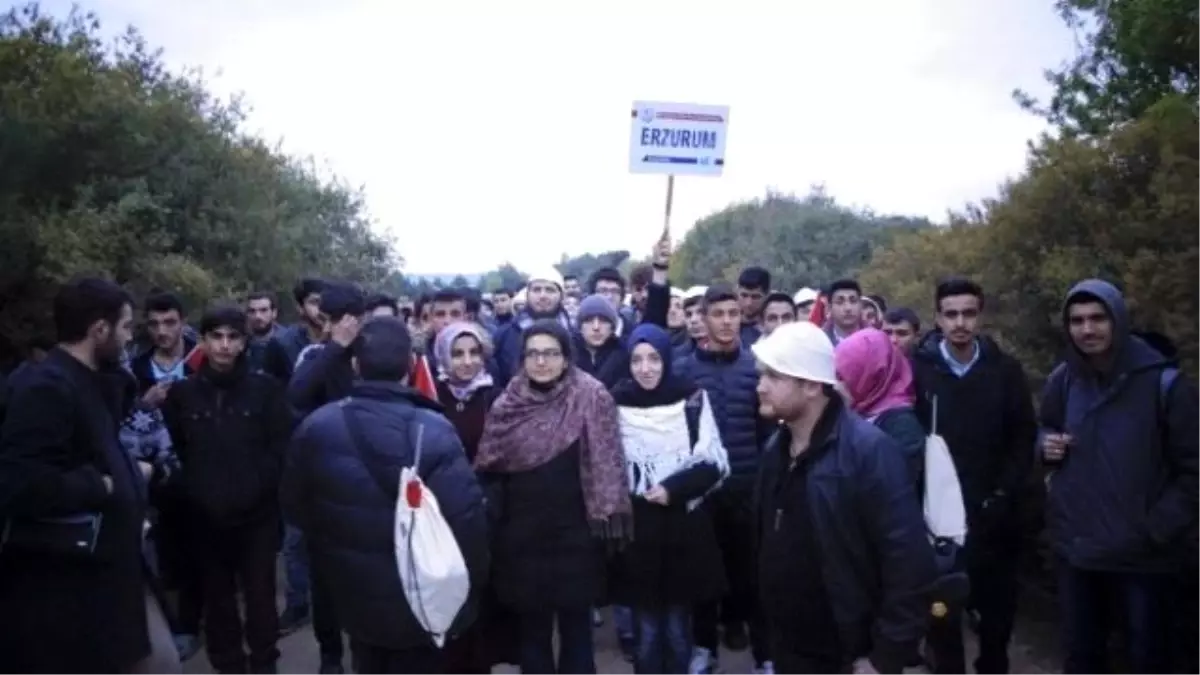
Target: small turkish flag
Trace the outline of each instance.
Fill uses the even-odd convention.
[[[827,306],[825,294],[821,294],[813,304],[808,319],[819,327],[823,327],[827,319]]]
[[[426,357],[422,355],[415,358],[410,378],[409,386],[421,393],[431,400],[438,401],[436,385]]]
[[[184,359],[185,368],[190,372],[198,372],[205,361],[206,355],[200,345],[196,345]]]

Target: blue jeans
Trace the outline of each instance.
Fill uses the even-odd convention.
[[[618,639],[623,645],[633,643],[635,636],[635,628],[633,615],[633,611],[629,606],[613,605],[612,610],[613,621]]]
[[[633,611],[637,631],[634,664],[634,672],[640,674],[661,673],[665,675],[687,674],[692,648],[690,618],[691,608],[687,606],[673,606],[659,609],[637,609]]]
[[[1110,632],[1118,621],[1124,621],[1123,632],[1127,640],[1128,668],[1131,673],[1169,673],[1169,591],[1173,578],[1168,574],[1097,572],[1075,568],[1063,563],[1058,573],[1058,587],[1066,654],[1063,673],[1096,673],[1113,672],[1109,664],[1107,644]]]
[[[566,674],[590,675],[596,673],[594,653],[592,617],[590,607],[577,610],[560,610],[556,612],[523,613],[520,617],[520,664],[521,672],[528,675],[561,673]],[[560,647],[558,658],[554,658],[553,641],[554,630],[556,619],[559,631]]]
[[[310,603],[310,583],[309,562],[305,538],[302,531],[298,528],[290,524],[285,524],[283,552],[286,574],[286,601],[285,610],[298,610],[302,608],[308,608]]]

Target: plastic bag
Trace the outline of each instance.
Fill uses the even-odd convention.
[[[398,569],[407,600],[416,619],[430,634],[438,648],[444,646],[448,632],[467,600],[470,592],[470,582],[466,564],[453,532],[443,516],[435,496],[422,481],[416,470],[420,462],[423,426],[417,426],[414,466],[401,469],[394,532],[395,553]]]
[[[958,546],[964,546],[967,532],[967,519],[960,485],[956,469],[947,444],[937,432],[937,399],[933,398],[932,433],[926,438],[924,464],[924,488],[923,509],[927,527],[932,538],[953,540]]]

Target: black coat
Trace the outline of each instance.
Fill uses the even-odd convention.
[[[135,465],[118,444],[118,428],[126,406],[122,397],[129,379],[123,371],[105,375],[91,370],[65,352],[57,348],[14,391],[0,441],[0,516],[19,518],[41,518],[99,511],[104,517],[93,557],[76,559],[54,554],[10,551],[0,552],[0,672],[43,672],[74,673],[121,672],[149,654],[145,597],[150,581],[143,553],[143,525],[146,513],[146,485]],[[103,475],[112,477],[113,493],[106,493]]]
[[[538,612],[565,609],[585,609],[599,603],[605,589],[605,568],[603,554],[589,527],[580,476],[579,443],[548,462],[526,472],[506,474],[485,474],[484,478],[496,522],[493,544],[493,581],[500,603],[517,611]]]

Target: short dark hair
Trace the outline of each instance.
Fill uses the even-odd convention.
[[[725,283],[719,283],[708,287],[704,294],[702,307],[707,310],[709,306],[720,302],[729,301],[736,301],[738,297],[732,286]]]
[[[879,310],[881,312],[887,312],[887,303],[883,296],[876,294],[867,295],[866,298],[873,302]]]
[[[177,311],[181,317],[184,315],[184,309],[182,301],[174,294],[170,292],[159,292],[149,295],[144,302],[144,311],[147,315],[152,312],[157,313],[164,313],[172,311]]]
[[[771,274],[764,268],[756,266],[751,266],[743,269],[738,278],[738,286],[749,289],[755,289],[767,291],[771,288]]]
[[[419,295],[414,302],[414,312],[416,316],[420,317],[422,314],[426,306],[432,302],[432,294],[427,292]]]
[[[601,267],[593,272],[588,281],[587,288],[587,294],[595,294],[598,282],[603,281],[607,281],[617,283],[620,287],[622,294],[626,292],[626,282],[618,270],[612,267]]]
[[[845,278],[834,281],[829,287],[828,295],[831,299],[833,295],[839,291],[854,291],[861,299],[862,295],[862,290],[858,281],[850,278]]]
[[[399,316],[400,310],[397,300],[389,295],[382,293],[374,293],[367,297],[364,305],[366,313],[371,313],[375,310],[381,307],[387,307],[391,309],[394,315]]]
[[[643,263],[632,266],[629,284],[634,288],[643,288],[651,283],[654,271],[652,265]]]
[[[247,317],[245,312],[239,307],[232,305],[219,305],[206,310],[200,321],[200,335],[205,335],[222,328],[230,328],[242,335],[247,334]]]
[[[300,279],[293,289],[293,297],[297,305],[303,305],[306,299],[310,296],[314,294],[318,295],[323,292],[327,284],[323,279],[309,277]]]
[[[514,295],[514,292],[509,289],[505,287],[503,288],[499,288],[492,292],[493,300],[496,296],[503,295],[510,298]]]
[[[363,323],[351,348],[351,353],[357,360],[359,376],[364,380],[385,381],[400,381],[410,373],[412,342],[410,333],[404,321],[400,318],[378,316],[370,318]]]
[[[780,292],[772,292],[765,297],[763,305],[764,309],[769,304],[782,302],[786,303],[792,307],[793,311],[797,308],[793,298],[786,293]]]
[[[246,299],[247,304],[253,301],[260,300],[267,300],[270,304],[271,309],[275,309],[275,294],[264,291],[256,291],[249,294]]]
[[[443,303],[450,303],[463,302],[465,305],[467,298],[463,291],[459,289],[441,289],[433,293],[429,302],[434,304]]]
[[[479,314],[482,308],[482,299],[480,293],[474,289],[466,289],[462,293],[465,303],[465,309],[468,314],[475,316]]]
[[[940,304],[943,299],[950,297],[968,295],[977,297],[980,309],[984,308],[984,295],[981,287],[973,281],[964,277],[950,277],[940,281],[937,285],[935,291],[935,310],[940,311]]]
[[[915,332],[919,332],[921,324],[919,317],[912,309],[905,307],[901,307],[889,311],[885,314],[884,321],[889,324],[896,324],[906,322],[912,325]]]
[[[685,310],[704,301],[704,295],[692,295],[694,296],[684,297],[682,305]]]
[[[57,340],[63,343],[78,343],[85,339],[91,327],[98,321],[107,321],[115,326],[120,320],[124,307],[134,305],[131,296],[117,284],[101,278],[87,277],[66,283],[58,290],[53,301],[53,317]]]
[[[563,274],[563,278],[564,282],[570,280],[574,280],[578,281],[580,277],[576,274],[572,273]]]

